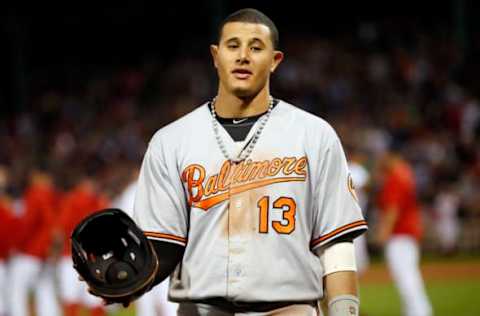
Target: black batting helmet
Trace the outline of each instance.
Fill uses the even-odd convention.
[[[147,292],[154,281],[158,268],[158,259],[152,245],[145,236],[143,232],[127,214],[118,209],[103,209],[87,217],[78,224],[71,235],[72,255],[74,267],[80,275],[87,283],[92,293],[105,299],[110,302],[124,303],[129,302]]]

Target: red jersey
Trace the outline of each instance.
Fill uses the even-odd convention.
[[[0,260],[7,258],[10,250],[14,245],[16,233],[15,232],[15,228],[17,224],[13,215],[11,208],[10,202],[6,199],[0,198]]]
[[[62,200],[60,208],[61,214],[59,223],[64,234],[64,247],[63,254],[69,256],[71,253],[70,237],[75,227],[83,219],[89,215],[101,209],[108,207],[109,203],[107,199],[96,193],[85,189],[80,186],[76,186],[72,191],[68,192]]]
[[[422,226],[419,206],[416,195],[416,188],[414,174],[410,166],[404,162],[396,162],[385,177],[384,182],[379,194],[379,206],[382,213],[387,212],[393,208],[397,210],[398,214],[397,219],[394,225],[393,234],[408,234],[420,240],[422,233]]]
[[[53,186],[44,184],[32,184],[25,192],[23,199],[25,209],[20,221],[19,237],[18,242],[18,248],[21,252],[44,259],[48,257],[53,239],[53,231],[55,219],[55,212],[58,206],[58,196]]]

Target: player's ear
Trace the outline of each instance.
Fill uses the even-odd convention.
[[[273,53],[273,62],[270,71],[272,74],[281,62],[283,60],[284,56],[283,52],[279,51],[280,50],[275,50]]]
[[[212,57],[215,68],[218,68],[217,58],[218,54],[218,45],[216,45],[212,44],[211,46],[210,44],[210,50]]]

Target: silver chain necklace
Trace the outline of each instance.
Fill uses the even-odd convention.
[[[226,159],[236,163],[244,160],[248,158],[252,152],[271,114],[273,108],[274,102],[273,98],[269,95],[269,106],[266,114],[262,116],[261,120],[258,127],[253,136],[249,142],[247,147],[242,150],[237,157],[230,157],[225,144],[222,139],[220,135],[219,128],[219,124],[216,113],[215,109],[216,97],[211,101],[211,109],[213,129],[217,142],[222,153]]]

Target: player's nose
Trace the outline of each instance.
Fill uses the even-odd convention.
[[[242,64],[249,63],[250,59],[249,58],[249,51],[247,47],[243,48],[238,50],[238,55],[236,61],[237,63]]]

